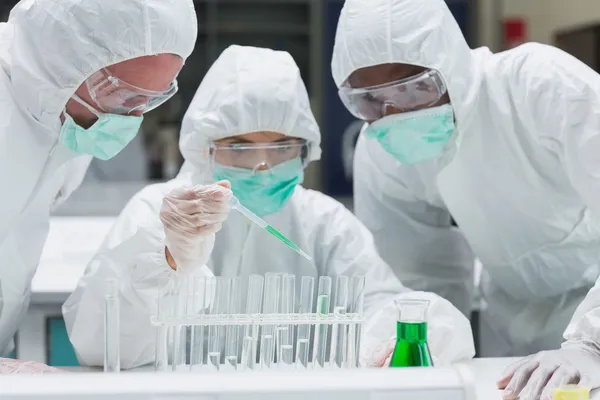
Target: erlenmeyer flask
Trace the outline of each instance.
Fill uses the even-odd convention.
[[[394,352],[391,358],[390,367],[426,367],[433,366],[431,355],[427,343],[427,328],[426,315],[429,304],[429,300],[413,299],[403,299],[395,301],[399,314],[397,325],[397,341]]]

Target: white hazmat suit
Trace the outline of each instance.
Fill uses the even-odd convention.
[[[600,136],[600,76],[575,58],[555,48],[538,44],[527,44],[506,52],[493,55],[486,47],[470,51],[455,20],[442,0],[347,0],[340,17],[332,63],[333,76],[338,87],[357,69],[388,63],[412,64],[438,70],[445,81],[457,123],[453,139],[439,158],[419,164],[402,166],[374,140],[360,137],[354,162],[356,214],[373,232],[378,249],[405,285],[417,290],[430,290],[447,298],[466,313],[470,312],[474,253],[483,263],[482,291],[487,307],[482,314],[482,356],[516,356],[559,347],[562,333],[568,342],[597,342],[600,334],[600,288],[591,289],[600,274]],[[451,227],[451,217],[460,228]]]
[[[0,354],[6,352],[22,315],[28,306],[30,295],[30,284],[37,267],[48,229],[50,208],[57,202],[64,201],[80,183],[90,161],[90,157],[79,157],[58,142],[61,125],[60,116],[68,100],[88,77],[104,67],[133,58],[162,53],[173,53],[186,59],[194,48],[197,26],[192,0],[23,0],[14,7],[7,23],[0,24],[0,143],[0,185],[5,191],[0,209],[0,282],[2,290],[3,306],[0,316]]]
[[[121,307],[121,365],[126,369],[154,361],[155,333],[149,321],[161,279],[175,273],[165,261],[165,236],[159,215],[164,196],[190,179],[195,184],[212,182],[208,157],[210,141],[257,131],[272,131],[307,140],[313,147],[307,155],[312,161],[320,157],[320,131],[311,111],[308,96],[297,66],[288,53],[256,48],[232,46],[223,52],[206,75],[184,118],[180,143],[182,152],[186,160],[179,178],[167,183],[149,186],[136,195],[124,210],[99,252],[90,264],[76,291],[62,308],[70,337],[80,361],[84,364],[102,365],[103,305],[104,284],[106,277],[117,277],[120,284]],[[471,358],[474,351],[469,321],[448,302],[430,293],[408,293],[377,253],[370,232],[341,204],[323,194],[297,186],[291,198],[281,211],[265,217],[267,222],[278,229],[312,257],[312,262],[305,260],[233,210],[218,233],[206,265],[210,273],[220,276],[243,276],[273,272],[287,272],[302,276],[367,275],[365,306],[369,314],[379,310],[379,314],[366,329],[365,348],[369,349],[365,355],[372,356],[379,344],[394,336],[397,311],[390,307],[378,309],[378,305],[396,296],[424,297],[431,301],[429,313],[430,344],[432,352],[440,364]]]

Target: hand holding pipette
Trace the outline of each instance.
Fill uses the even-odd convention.
[[[221,228],[228,215],[230,209],[229,202],[233,196],[228,181],[220,181],[215,184],[200,186],[178,188],[172,191],[164,197],[160,213],[160,218],[163,224],[166,240],[165,256],[170,267],[186,274],[206,264],[214,245],[215,235]]]

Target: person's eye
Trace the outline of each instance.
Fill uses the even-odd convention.
[[[366,94],[365,95],[365,100],[372,103],[380,103],[380,101],[369,93]]]
[[[433,92],[435,88],[434,85],[429,84],[431,83],[423,82],[419,82],[416,87],[418,91],[427,92]]]

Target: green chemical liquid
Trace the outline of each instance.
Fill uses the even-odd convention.
[[[397,341],[395,349],[390,362],[390,367],[425,367],[434,366],[427,343],[427,322],[397,322]]]
[[[287,246],[310,261],[313,259],[304,252],[284,235],[273,227],[269,225],[268,224],[265,228],[266,231],[270,233],[279,240]]]

